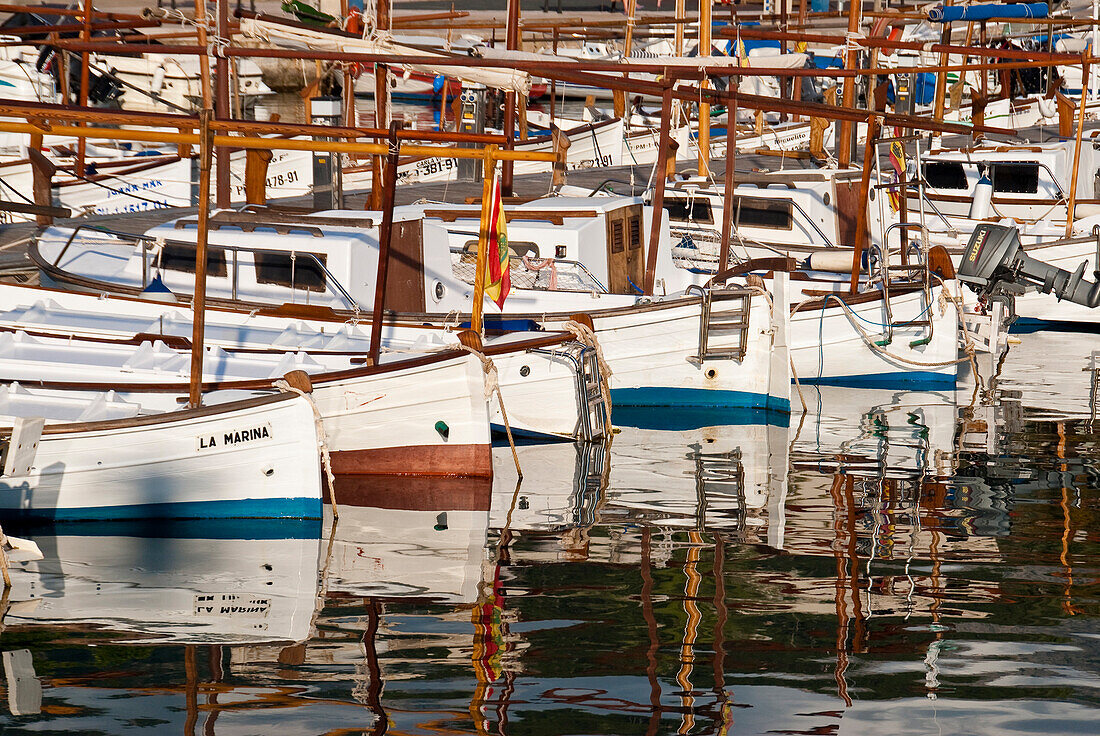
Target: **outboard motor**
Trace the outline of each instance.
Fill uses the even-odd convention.
[[[957,277],[983,298],[1004,298],[1024,294],[1030,286],[1044,293],[1053,293],[1056,297],[1092,308],[1100,306],[1100,284],[1085,280],[1084,275],[1088,263],[1084,262],[1072,273],[1031,258],[1022,249],[1017,228],[983,223],[976,227],[964,252]],[[1100,281],[1100,273],[1094,270],[1092,276]]]

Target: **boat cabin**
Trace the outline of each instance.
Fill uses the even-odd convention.
[[[1068,140],[1032,145],[987,144],[968,149],[933,149],[922,161],[923,174],[927,184],[927,198],[945,215],[968,216],[981,175],[987,176],[992,186],[992,198],[985,217],[1011,217],[1025,220],[1056,219],[1064,220],[1071,187],[1069,172],[1073,170],[1075,140]],[[1077,218],[1100,212],[1100,131],[1092,131],[1083,142],[1076,190]],[[914,198],[911,209],[918,204]]]
[[[381,212],[331,211],[307,215],[285,214],[267,210],[220,211],[209,219],[207,292],[210,299],[279,304],[292,303],[343,309],[370,309],[373,305]],[[588,309],[632,304],[642,294],[652,213],[637,197],[549,198],[506,208],[512,291],[508,301],[509,311],[577,310],[580,296]],[[473,296],[480,223],[480,205],[421,204],[395,207],[385,303],[390,311],[434,313],[469,310]],[[70,240],[71,230],[49,229],[41,236],[32,251],[43,272],[43,283],[60,283],[91,291],[105,284],[139,292],[155,282],[172,294],[190,294],[193,290],[197,220],[191,216],[153,227],[139,244],[91,230],[81,230]],[[658,247],[657,295],[679,291],[691,284],[690,275],[673,266],[668,247]],[[659,243],[668,243],[667,224],[662,220]]]

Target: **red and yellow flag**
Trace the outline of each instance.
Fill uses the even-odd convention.
[[[894,178],[895,182],[901,183],[905,181],[907,169],[905,152],[900,140],[895,140],[891,142],[889,150],[889,160],[894,170]],[[899,211],[901,204],[901,198],[899,188],[891,188],[889,191],[890,204],[893,211]],[[895,136],[900,137],[901,131],[895,127]]]
[[[506,219],[504,214],[499,173],[494,176],[492,200],[488,230],[487,267],[485,273],[485,294],[502,309],[510,290],[509,250],[506,229]]]

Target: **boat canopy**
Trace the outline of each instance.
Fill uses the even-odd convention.
[[[364,38],[347,37],[318,30],[303,29],[256,19],[243,18],[241,22],[241,33],[283,48],[419,57],[436,55],[431,52],[403,45],[394,41],[388,34],[378,34]],[[486,68],[446,66],[446,56],[439,54],[439,65],[409,64],[403,66],[408,70],[430,75],[439,75],[469,83],[483,84],[488,87],[513,91],[524,96],[530,93],[531,79],[529,74],[517,70]]]

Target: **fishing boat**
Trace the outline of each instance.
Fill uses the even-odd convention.
[[[105,390],[86,397],[42,392],[10,382],[0,389],[0,424],[4,445],[4,465],[0,483],[0,518],[61,520],[179,518],[319,518],[321,509],[320,464],[316,429],[310,400],[293,394],[278,394],[183,410],[139,416],[139,407]]]
[[[547,213],[544,201],[520,206],[511,213],[510,247],[518,254],[511,262],[513,292],[506,312],[488,323],[562,330],[580,313],[588,315],[612,373],[612,399],[617,403],[652,405],[723,405],[789,411],[789,369],[786,357],[786,310],[773,310],[767,295],[745,288],[683,293],[690,275],[672,267],[666,251],[659,247],[655,257],[667,261],[657,296],[638,296],[645,273],[642,231],[651,221],[640,200],[632,198],[560,198],[553,199],[554,212]],[[295,218],[280,226],[270,214],[229,215],[212,219],[211,244],[219,264],[210,270],[209,297],[212,304],[234,305],[294,302],[338,309],[345,318],[360,314],[360,304],[373,300],[372,277],[376,258],[378,213],[342,211]],[[478,208],[417,206],[395,208],[395,221],[408,229],[392,244],[405,288],[387,288],[386,305],[412,322],[439,321],[471,310]],[[165,286],[175,293],[188,294],[191,287],[185,264],[196,231],[185,219],[151,229],[141,243],[89,233],[87,237],[60,229],[47,231],[32,250],[45,282],[86,290],[137,294],[159,266]],[[141,244],[165,240],[159,255]],[[282,232],[273,239],[270,227]]]

